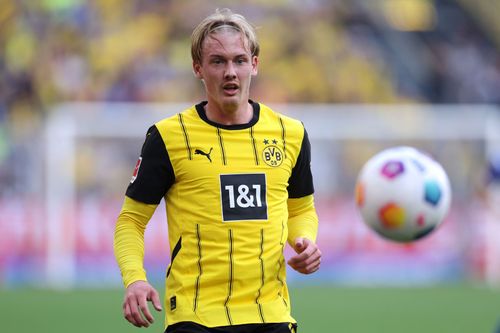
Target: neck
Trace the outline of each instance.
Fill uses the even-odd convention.
[[[234,125],[245,124],[250,122],[253,116],[253,109],[250,103],[245,103],[236,107],[237,108],[229,107],[221,107],[212,103],[208,102],[205,106],[205,112],[208,119],[216,123],[223,125]]]

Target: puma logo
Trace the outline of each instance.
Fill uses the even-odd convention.
[[[206,156],[209,161],[212,162],[210,155],[212,151],[213,148],[210,148],[210,151],[207,153],[206,153],[203,151],[199,149],[196,149],[194,154],[197,155],[195,154]]]

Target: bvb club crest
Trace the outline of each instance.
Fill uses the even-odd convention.
[[[263,140],[266,145],[266,146],[263,151],[262,156],[265,163],[270,166],[275,167],[279,166],[283,163],[284,155],[281,149],[276,145],[277,141],[276,140],[272,140],[273,144],[269,144],[269,140]]]

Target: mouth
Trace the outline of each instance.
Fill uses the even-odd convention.
[[[228,84],[224,84],[222,88],[223,88],[224,92],[228,95],[235,95],[238,91],[239,90],[239,86],[237,84],[233,83],[226,83]]]

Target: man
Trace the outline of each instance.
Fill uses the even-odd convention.
[[[266,106],[249,100],[250,77],[257,75],[259,47],[253,27],[242,16],[225,9],[219,10],[202,21],[192,34],[193,73],[204,83],[207,100],[169,118],[160,121],[149,129],[117,222],[114,243],[116,257],[121,270],[126,291],[123,309],[125,318],[137,327],[147,327],[154,321],[146,303],[150,300],[157,311],[162,309],[157,291],[147,282],[143,266],[144,244],[144,230],[158,203],[164,198],[166,203],[171,259],[166,275],[166,332],[295,332],[296,323],[290,314],[290,302],[286,282],[286,269],[283,251],[287,240],[297,253],[287,263],[294,269],[307,275],[319,269],[321,254],[315,242],[318,222],[313,200],[313,186],[310,165],[310,144],[302,123],[274,112]]]

